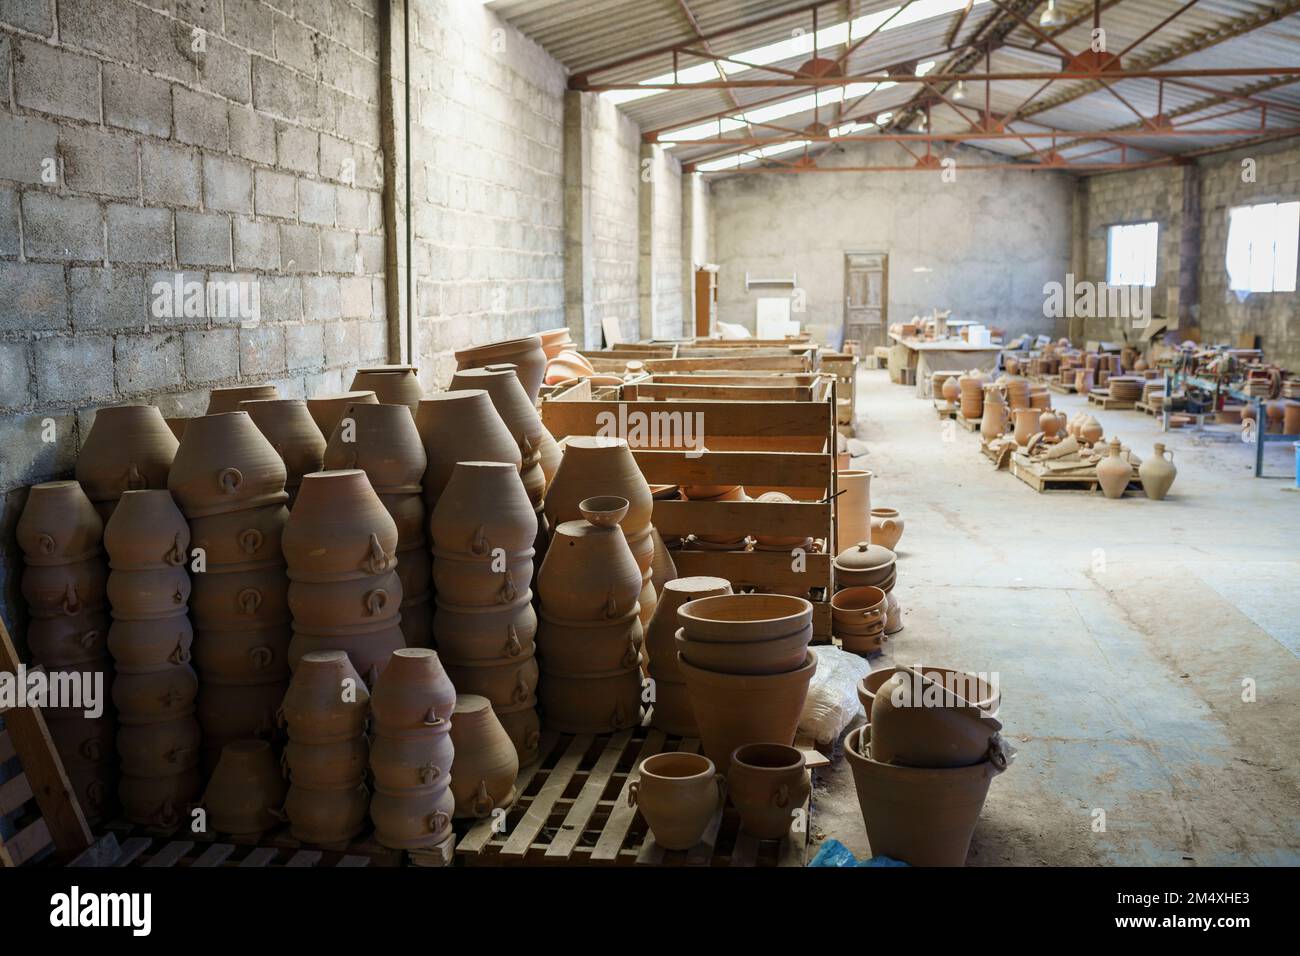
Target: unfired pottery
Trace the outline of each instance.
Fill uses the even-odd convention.
[[[354,787],[321,789],[293,783],[288,789],[284,810],[290,824],[290,832],[296,838],[310,843],[323,844],[342,843],[357,835],[362,829],[370,802],[370,794],[364,784],[359,783]]]
[[[362,403],[349,403],[343,410],[339,423],[328,437],[323,461],[325,470],[358,468],[364,471],[373,489],[380,494],[409,494],[422,492],[421,484],[427,463],[426,454],[409,408],[405,405]]]
[[[287,726],[290,737],[308,742],[325,743],[347,739],[362,734],[369,711],[370,692],[346,654],[341,651],[325,651],[306,654],[298,662],[279,711]]]
[[[357,403],[377,404],[378,400],[374,392],[369,390],[358,390],[336,394],[320,396],[307,399],[307,408],[321,433],[326,438],[327,444],[348,407]]]
[[[30,565],[60,565],[81,561],[99,554],[105,525],[78,482],[69,480],[39,483],[32,486],[15,530],[17,541],[24,554],[25,562]]]
[[[455,801],[455,816],[484,818],[496,809],[508,807],[513,799],[519,764],[516,748],[495,715],[488,699],[475,694],[458,695],[451,721],[451,738],[455,753],[451,776],[451,788]]]
[[[237,411],[242,402],[256,400],[272,400],[280,398],[277,387],[271,383],[247,386],[220,387],[211,389],[206,414],[211,415]]]
[[[695,846],[722,804],[722,781],[712,761],[699,754],[671,751],[653,755],[641,762],[639,776],[632,781],[628,790],[628,805],[637,807],[646,820],[657,844],[667,850],[687,850]]]
[[[239,410],[247,412],[255,424],[276,450],[286,467],[286,488],[295,492],[304,474],[322,470],[326,441],[308,410],[306,402],[300,399],[247,400],[240,403]]]
[[[440,393],[421,400],[416,416],[417,429],[425,449],[428,463],[423,482],[423,493],[427,505],[432,509],[450,479],[456,464],[463,461],[483,461],[506,462],[519,469],[522,463],[519,447],[502,421],[486,391],[476,389]]]
[[[686,637],[680,628],[675,637],[679,659],[701,669],[727,674],[766,675],[784,673],[794,670],[803,663],[812,632],[811,624],[800,632],[785,637],[745,642],[716,642],[694,641]]]
[[[1168,492],[1177,474],[1177,470],[1173,462],[1173,452],[1157,441],[1154,445],[1154,454],[1142,462],[1138,469],[1139,476],[1146,496],[1153,500],[1162,500]]]
[[[396,568],[397,527],[360,469],[337,470],[305,475],[298,497],[283,534],[283,549],[291,577],[296,580],[328,581],[382,574]]]
[[[732,590],[730,583],[721,577],[692,576],[675,579],[667,583],[659,597],[659,603],[645,633],[645,649],[649,659],[648,672],[658,681],[666,679],[682,680],[677,665],[676,633],[680,626],[676,612],[684,604],[702,598],[730,594]]]
[[[552,528],[581,517],[579,506],[584,499],[599,495],[616,495],[629,501],[629,511],[619,523],[630,541],[648,533],[653,505],[650,490],[625,440],[595,436],[573,436],[567,442],[560,467],[548,488],[545,501],[545,513]],[[643,562],[637,561],[643,571],[654,557],[652,541]]]
[[[458,370],[470,369],[502,364],[512,364],[517,367],[519,379],[531,403],[536,403],[546,369],[547,359],[541,336],[533,335],[521,338],[493,343],[455,352]]]
[[[597,527],[584,520],[562,522],[554,529],[550,546],[538,574],[537,585],[539,598],[545,612],[556,618],[577,621],[613,621],[626,615],[637,602],[645,582],[620,527]]]
[[[113,515],[104,527],[104,546],[109,555],[111,568],[116,571],[154,571],[171,568],[183,570],[189,558],[190,529],[167,489],[133,491],[124,493]]]
[[[890,508],[872,508],[871,513],[871,540],[887,549],[896,551],[896,546],[904,531],[905,523],[898,510]]]
[[[741,746],[733,752],[726,776],[728,795],[740,814],[742,830],[759,839],[781,839],[788,833],[795,814],[801,810],[812,789],[802,752],[795,747],[779,744],[755,743]]]
[[[793,596],[760,594],[737,594],[701,598],[682,605],[678,610],[678,619],[689,640],[705,642],[748,642],[779,639],[802,633],[811,626],[813,607],[807,600]]]
[[[246,412],[236,411],[195,418],[191,421],[179,446],[168,476],[168,488],[188,519],[242,510],[285,501],[288,496],[284,489],[287,473],[283,462],[271,444],[261,433]]]
[[[424,648],[406,648],[394,652],[388,667],[382,672],[373,689],[370,702],[375,728],[393,736],[403,736],[440,726],[449,719],[456,705],[456,692],[435,651]]]
[[[1108,456],[1100,461],[1096,467],[1098,481],[1105,496],[1114,499],[1122,497],[1132,477],[1132,465],[1122,454],[1122,447],[1117,437],[1113,438],[1108,447]]]
[[[623,730],[638,724],[641,718],[640,708],[642,675],[639,666],[613,672],[568,674],[543,670],[538,685],[538,697],[546,728],[563,733],[599,734]]]
[[[445,664],[447,675],[456,689],[463,693],[476,694],[487,698],[494,706],[509,707],[524,705],[534,700],[539,681],[539,666],[534,654],[530,653],[517,658],[504,660],[461,662],[446,659]]]
[[[1001,724],[961,697],[949,691],[941,684],[925,677],[923,672],[901,667],[874,695],[870,720],[873,737],[873,758],[881,762],[908,766],[936,768],[969,766],[988,758],[994,736],[1001,730]]]
[[[414,415],[423,396],[423,391],[418,380],[418,368],[408,365],[386,365],[357,369],[351,384],[351,391],[373,391],[379,403],[407,405]]]
[[[370,814],[375,826],[375,839],[383,845],[395,848],[410,849],[440,845],[451,836],[451,823],[454,800],[449,790],[437,787],[432,793],[412,793],[391,791],[377,784],[370,805]]]
[[[203,795],[203,805],[207,808],[209,828],[219,833],[240,834],[259,833],[271,828],[277,822],[272,810],[278,810],[284,801],[287,787],[268,742],[260,740],[230,742],[222,750],[221,757]]]
[[[516,555],[531,548],[537,533],[537,515],[525,491],[517,469],[513,464],[489,461],[463,461],[455,465],[430,517],[430,530],[436,550],[487,559],[498,549],[508,555]]]
[[[179,445],[158,408],[146,404],[99,408],[90,430],[81,446],[76,465],[75,477],[105,519],[122,493],[127,490],[158,489],[168,487],[168,475]]]

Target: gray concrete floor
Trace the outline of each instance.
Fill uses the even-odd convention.
[[[860,373],[857,434],[869,448],[854,464],[873,470],[872,504],[898,508],[905,517],[897,592],[905,610],[905,627],[871,664],[926,662],[1000,674],[1003,732],[1019,750],[1015,764],[994,781],[971,847],[969,865],[1209,865],[1300,864],[1300,494],[1282,490],[1294,480],[1253,479],[1253,447],[1175,430],[1164,438],[1180,471],[1167,500],[1074,493],[1038,494],[1007,472],[997,472],[979,452],[979,435],[939,422],[931,404],[874,370]],[[862,858],[870,853],[849,769],[839,754],[833,766],[818,773],[813,818],[813,839],[837,838]],[[1130,411],[1101,412],[1089,405],[1106,429],[1145,458],[1160,435],[1155,419]],[[1270,449],[1269,473],[1292,475],[1294,451],[1289,445]],[[1081,397],[1053,395],[1054,405],[1071,413],[1087,404]],[[1095,829],[1098,810],[1104,811],[1105,831]]]

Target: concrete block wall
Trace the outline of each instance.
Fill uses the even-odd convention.
[[[714,261],[715,252],[712,204],[712,190],[708,178],[699,173],[684,174],[681,181],[682,225],[681,254],[682,309],[685,334],[694,335],[695,295],[695,272],[697,268]]]
[[[588,346],[599,347],[599,322],[606,318],[618,318],[625,340],[634,341],[640,337],[639,318],[639,209],[642,169],[639,152],[641,130],[632,120],[606,100],[592,94],[583,94],[596,100],[591,113],[590,144],[592,309],[596,322],[597,338],[588,340]]]
[[[655,338],[676,338],[686,334],[682,304],[683,278],[683,260],[689,258],[689,249],[683,249],[682,166],[669,150],[658,147],[651,168],[651,183],[642,183],[642,190],[652,188],[655,196],[650,229],[651,274],[653,278],[653,288],[650,302],[651,330]]]
[[[211,386],[271,380],[287,397],[341,390],[356,366],[386,360],[377,0],[14,0],[0,4],[0,290],[0,496],[0,592],[14,608],[16,553],[11,534],[28,484],[69,474],[98,406],[136,401],[156,403],[169,415],[201,415]],[[197,297],[192,309],[168,312],[156,290],[171,288],[180,281],[224,283],[260,298],[258,319]]]

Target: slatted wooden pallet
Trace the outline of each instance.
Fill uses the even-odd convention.
[[[958,413],[958,409],[956,405],[945,403],[938,401],[934,401],[933,404],[939,419],[944,420],[959,417]]]
[[[981,453],[1000,470],[1006,468],[1006,461],[1001,459],[1000,454],[992,449],[990,445],[987,441],[981,440]]]
[[[1099,490],[1100,484],[1095,476],[1068,476],[1040,474],[1021,460],[1023,456],[1013,455],[1010,464],[1010,470],[1014,475],[1039,493],[1054,492],[1083,492],[1094,493]],[[1141,491],[1141,483],[1134,479],[1126,488],[1126,493],[1136,490]]]
[[[1156,406],[1139,401],[1133,404],[1133,409],[1142,413],[1153,416],[1159,416],[1163,410],[1161,406]]]
[[[1071,383],[1068,384],[1053,380],[1047,382],[1047,387],[1049,391],[1064,395],[1072,394],[1076,392],[1075,386]]]
[[[980,430],[982,423],[982,419],[967,419],[959,413],[955,417],[958,422],[962,427],[971,432],[976,432]]]
[[[1134,408],[1135,402],[1111,398],[1108,392],[1095,390],[1088,394],[1087,399],[1089,403],[1100,407],[1104,410],[1128,410]]]
[[[171,839],[142,836],[127,837],[119,843],[116,834],[110,831],[93,846],[68,865],[74,867],[211,868],[215,867],[256,868],[365,867],[375,864],[371,856],[312,849],[289,849],[196,839]]]
[[[627,794],[642,759],[662,751],[699,751],[698,739],[674,737],[645,726],[601,736],[544,733],[539,748],[542,758],[520,771],[516,784],[520,796],[506,815],[474,822],[465,830],[456,847],[457,857],[467,865],[714,866],[804,866],[811,805],[803,806],[802,830],[779,841],[759,841],[740,831],[738,814],[729,805],[714,817],[699,844],[687,851],[668,851],[656,844],[637,808],[628,805]]]

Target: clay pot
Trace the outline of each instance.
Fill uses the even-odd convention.
[[[408,849],[438,845],[452,837],[451,826],[454,798],[446,788],[437,788],[429,792],[410,793],[389,791],[377,785],[370,806],[370,814],[375,826],[375,839],[383,845],[394,848]]]
[[[286,775],[290,775],[295,784],[326,788],[348,788],[362,782],[369,763],[371,750],[365,736],[358,734],[347,739],[326,743],[313,742],[290,739],[285,747],[281,762]]]
[[[835,528],[838,547],[842,549],[856,542],[870,542],[870,484],[873,474],[865,470],[844,470],[836,472],[836,486],[838,494],[835,503]]]
[[[210,415],[232,412],[238,410],[241,403],[246,401],[269,400],[279,399],[278,389],[273,383],[247,386],[219,387],[211,389],[209,403],[205,414]]]
[[[80,448],[75,471],[76,478],[103,518],[107,519],[120,495],[127,490],[159,489],[168,487],[169,472],[179,444],[157,407],[145,405],[125,405],[102,408],[97,411],[91,428]]]
[[[422,497],[418,494],[408,493],[404,494],[382,494],[378,495],[382,504],[393,520],[397,529],[398,541],[399,566],[406,561],[411,551],[420,550],[427,556],[428,544],[428,514]]]
[[[203,804],[208,809],[210,827],[221,833],[240,834],[259,833],[275,825],[277,818],[272,811],[278,810],[284,801],[287,788],[269,744],[261,739],[228,743],[222,750],[221,757],[203,795]]]
[[[502,421],[486,391],[476,389],[441,393],[422,400],[417,411],[416,422],[426,453],[428,463],[423,482],[423,493],[427,506],[432,510],[451,477],[456,463],[464,461],[484,461],[507,462],[519,469],[522,463],[519,447]]]
[[[263,399],[241,402],[238,409],[247,413],[281,458],[286,468],[286,488],[292,491],[296,490],[305,474],[322,470],[326,441],[308,410],[306,401],[299,399]]]
[[[520,448],[522,465],[521,477],[531,499],[539,506],[548,481],[540,463],[540,450],[544,435],[548,434],[535,408],[536,396],[527,393],[517,376],[514,365],[495,365],[458,371],[453,377],[449,387],[451,391],[482,389],[486,391],[503,422]]]
[[[420,493],[427,460],[421,440],[408,406],[365,403],[350,403],[344,409],[339,424],[328,437],[324,458],[324,469],[331,470],[359,468],[365,472],[372,487],[377,493],[396,494]]]
[[[528,704],[506,709],[494,707],[494,711],[514,746],[520,766],[526,766],[534,762],[539,756],[541,725],[536,708],[536,700]]]
[[[1075,387],[1078,394],[1087,395],[1092,391],[1094,386],[1095,370],[1090,368],[1077,370],[1075,374]]]
[[[1002,725],[965,699],[946,690],[942,684],[928,679],[920,672],[901,667],[874,695],[870,722],[873,734],[873,758],[885,763],[917,767],[939,768],[969,766],[989,758],[991,749],[1001,746],[994,739]]]
[[[529,591],[521,595],[513,604],[484,607],[469,607],[447,604],[440,601],[434,623],[434,631],[439,648],[453,659],[462,661],[491,660],[522,657],[533,648],[538,622]]]
[[[33,659],[47,667],[76,669],[77,665],[93,660],[102,659],[104,655],[106,635],[111,635],[107,611],[100,610],[77,615],[30,619],[25,637]],[[152,621],[145,628],[151,631],[156,627]],[[188,620],[182,616],[182,620],[188,625]]]
[[[190,577],[184,566],[145,571],[114,571],[109,575],[106,593],[116,619],[144,620],[171,617],[186,610],[191,591]]]
[[[359,674],[371,685],[389,664],[393,652],[405,648],[405,638],[398,622],[373,628],[370,624],[354,629],[336,628],[306,629],[296,626],[288,650],[289,665],[292,671],[304,655],[319,651],[340,650],[346,653]]]
[[[1014,436],[1017,444],[1023,447],[1027,445],[1030,439],[1038,430],[1040,413],[1036,408],[1022,408],[1016,410],[1014,414],[1015,420],[1015,427]]]
[[[202,780],[198,769],[194,768],[169,776],[135,776],[123,774],[118,786],[118,796],[123,808],[124,815],[129,822],[143,826],[171,829],[179,825],[202,788]]]
[[[702,755],[685,752],[664,752],[648,757],[641,763],[639,776],[630,782],[627,799],[629,806],[636,806],[644,817],[658,845],[669,850],[688,850],[696,845],[722,805],[722,779],[718,774],[712,761]]]
[[[282,569],[273,569],[197,574],[193,576],[190,607],[193,620],[200,631],[268,628],[288,624],[292,618],[287,599],[289,583]]]
[[[192,712],[198,689],[198,680],[192,667],[181,664],[154,671],[118,673],[112,683],[112,699],[121,724],[133,724],[169,720]]]
[[[545,513],[552,528],[581,517],[579,506],[584,499],[600,495],[616,495],[629,501],[629,511],[619,523],[629,540],[644,534],[650,525],[653,503],[651,492],[625,440],[593,436],[572,436],[567,443],[560,467],[546,492]],[[645,568],[654,554],[652,541],[646,555]]]
[[[686,637],[684,630],[679,630],[675,638],[679,659],[701,669],[727,674],[768,675],[788,672],[796,669],[803,663],[812,633],[811,624],[802,631],[786,637],[748,642],[712,642],[694,641]]]
[[[579,503],[579,510],[582,517],[589,523],[597,527],[608,528],[617,525],[626,515],[630,505],[627,499],[616,496],[596,496],[585,499]]]
[[[495,715],[488,698],[473,694],[460,694],[452,717],[451,738],[455,753],[451,776],[451,789],[455,799],[455,816],[484,818],[497,808],[509,807],[515,796],[515,781],[519,768],[519,759],[514,745]]]
[[[882,546],[863,542],[840,553],[833,562],[837,589],[861,586],[878,586],[884,589],[886,584],[892,585],[892,579],[896,572],[896,553]]]
[[[1004,402],[989,397],[984,401],[981,423],[981,435],[986,442],[1001,436],[1005,431],[1006,427],[1008,410]]]
[[[625,669],[640,664],[640,651],[643,641],[643,628],[639,619],[639,607],[621,618],[610,622],[568,621],[553,618],[543,610],[537,636],[537,640],[548,669],[564,673],[597,672]]]
[[[1049,411],[1045,411],[1040,414],[1037,428],[1048,438],[1053,438],[1061,428],[1061,420],[1055,412]]]
[[[675,636],[680,626],[676,612],[684,604],[701,598],[732,594],[731,584],[725,579],[716,577],[692,576],[669,581],[659,596],[658,605],[645,632],[645,649],[648,659],[648,673],[659,682],[670,679],[680,682],[682,678],[677,667],[677,651]],[[660,707],[656,701],[656,714]]]
[[[926,665],[911,668],[921,672],[930,680],[938,683],[980,709],[989,716],[996,717],[1000,704],[1000,689],[982,680],[975,675],[950,668]],[[869,723],[876,692],[899,671],[897,667],[886,667],[872,672],[860,681],[857,687],[857,693]]]
[[[274,681],[269,683],[244,685],[203,683],[200,691],[195,712],[202,728],[204,748],[217,748],[232,740],[244,738],[269,738],[276,728],[276,713],[283,700],[286,689],[286,681]]]
[[[1147,497],[1153,500],[1161,500],[1165,497],[1177,474],[1177,470],[1173,463],[1173,452],[1160,443],[1155,443],[1153,456],[1143,461],[1138,470],[1143,489]]]
[[[641,672],[638,666],[624,670],[600,673],[565,674],[544,670],[538,685],[538,696],[546,728],[562,733],[608,733],[636,726],[640,721]]]
[[[842,632],[849,633],[866,634],[883,628],[887,612],[887,595],[881,588],[873,586],[859,586],[840,590],[833,595],[831,603],[833,626],[837,636]]]
[[[654,678],[652,703],[653,707],[650,717],[651,726],[667,734],[688,737],[697,737],[699,733],[690,701],[688,690],[684,681]]]
[[[802,752],[795,747],[777,744],[756,743],[740,746],[733,752],[726,776],[728,795],[740,814],[742,830],[759,839],[781,839],[788,834],[794,812],[800,809],[811,792],[811,785]]]
[[[105,524],[77,481],[54,481],[36,484],[31,487],[15,530],[17,542],[28,565],[57,565],[77,562],[98,556]]]
[[[872,508],[871,515],[872,541],[890,550],[896,551],[896,546],[904,531],[905,522],[897,510],[889,508]]]
[[[790,672],[759,676],[723,674],[701,669],[679,659],[679,666],[685,678],[705,754],[719,766],[729,766],[730,754],[740,745],[756,740],[792,744],[807,693],[808,685],[817,664],[816,652],[809,650],[804,665]]]
[[[701,598],[682,605],[678,610],[678,619],[687,638],[693,641],[708,642],[750,642],[775,640],[801,634],[811,627],[813,610],[811,603],[802,598],[783,595],[755,594],[737,594]]]
[[[373,391],[379,403],[393,405],[407,405],[413,417],[424,394],[418,379],[418,368],[408,365],[385,365],[358,369],[353,378],[351,385],[353,391]]]
[[[123,774],[144,777],[156,777],[172,775],[192,769],[198,765],[201,745],[201,734],[199,724],[190,713],[168,720],[121,726],[117,731],[116,748]]]
[[[562,522],[554,530],[550,546],[538,574],[537,585],[541,605],[550,617],[573,621],[612,621],[624,617],[637,603],[645,582],[620,527],[597,527],[583,520]]]
[[[398,615],[403,593],[397,573],[393,570],[382,574],[343,581],[319,583],[293,581],[288,585],[287,602],[295,624],[305,628],[325,628],[366,623],[378,626],[392,622]]]
[[[305,476],[295,505],[284,531],[282,547],[294,581],[333,581],[385,573],[396,568],[397,526],[372,488],[364,472],[357,469],[321,472]]]
[[[178,442],[183,435],[186,426],[191,418],[187,417],[168,417],[164,419],[168,427]]]
[[[313,743],[329,743],[348,739],[362,734],[369,711],[370,694],[360,675],[342,650],[305,653],[298,662],[278,713],[287,726],[290,739]]]
[[[567,327],[562,327],[538,332],[541,341],[543,350],[548,360],[556,357],[564,349],[574,346],[570,331]]]
[[[178,449],[168,477],[168,488],[188,519],[244,510],[285,501],[288,497],[284,489],[287,473],[283,461],[245,412],[237,411],[196,418],[192,420]]]
[[[452,557],[438,551],[434,553],[433,580],[435,591],[454,599],[461,606],[495,606],[512,604],[526,591],[534,573],[533,552],[530,548],[520,554],[503,557],[469,558]]]
[[[375,732],[393,736],[408,736],[439,726],[451,716],[456,704],[456,692],[436,652],[423,648],[404,648],[393,653],[389,665],[375,683],[370,701]]]
[[[114,721],[101,716],[100,718],[56,719],[48,722],[50,736],[67,770],[75,770],[103,766],[114,762],[116,755]]]
[[[194,651],[193,664],[201,676],[204,684],[258,684],[287,681],[290,673],[287,658],[292,632],[288,625],[275,627],[224,631],[202,630]]]
[[[364,784],[357,784],[354,788],[316,789],[294,783],[289,787],[283,810],[289,821],[291,834],[297,839],[316,844],[334,844],[346,842],[359,833],[365,821],[370,802],[370,795]]]
[[[189,556],[190,532],[188,524],[167,490],[125,491],[104,531],[104,546],[109,555],[111,568],[118,571],[154,571],[164,569],[178,569],[183,572]]]
[[[540,335],[531,335],[521,338],[493,343],[455,352],[458,371],[495,365],[510,364],[516,366],[518,378],[530,403],[536,403],[547,365],[547,356],[543,348],[543,341]]]
[[[1132,477],[1132,465],[1122,454],[1122,447],[1117,437],[1113,438],[1109,444],[1109,454],[1098,463],[1096,467],[1098,481],[1105,496],[1114,499],[1122,497]]]
[[[268,569],[283,567],[282,537],[291,513],[284,504],[276,503],[262,507],[190,519],[191,549],[203,549],[206,563],[213,569],[223,571]]]
[[[1092,416],[1085,416],[1077,428],[1076,437],[1083,442],[1089,445],[1096,445],[1103,438],[1103,429],[1099,421]]]
[[[531,653],[515,659],[481,662],[459,662],[447,659],[445,663],[448,676],[455,687],[461,692],[476,694],[488,698],[494,706],[511,707],[526,705],[533,701],[539,681],[538,663]]]
[[[439,551],[487,559],[496,548],[508,554],[518,554],[530,548],[537,534],[537,514],[525,491],[516,467],[509,463],[489,461],[463,461],[455,465],[430,518],[430,531],[436,547]]]
[[[369,762],[378,785],[390,792],[408,790],[427,790],[431,788],[445,788],[449,783],[455,752],[450,731],[450,722],[439,728],[432,728],[429,733],[411,737],[393,737],[386,735],[376,735],[371,744]]]
[[[989,761],[962,768],[926,769],[896,766],[876,761],[869,756],[870,726],[854,729],[846,739],[845,751],[851,767],[861,810],[873,854],[886,856],[917,866],[962,866],[965,861],[971,838],[991,782],[1002,769]]]
[[[348,407],[357,404],[378,404],[378,399],[373,391],[359,390],[307,399],[307,408],[322,435],[328,443]]]

